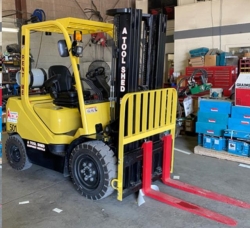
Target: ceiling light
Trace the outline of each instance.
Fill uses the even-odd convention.
[[[17,28],[10,28],[2,27],[2,32],[7,32],[16,33],[20,30]]]

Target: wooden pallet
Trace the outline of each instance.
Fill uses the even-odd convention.
[[[203,155],[211,157],[214,157],[220,159],[228,160],[237,162],[246,164],[250,164],[250,157],[246,157],[234,155],[229,153],[225,151],[221,151],[221,152],[210,149],[205,148],[200,146],[196,146],[194,149],[194,153],[197,154]]]

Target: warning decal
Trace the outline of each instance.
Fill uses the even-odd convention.
[[[45,151],[45,144],[39,143],[32,141],[27,141],[27,147],[33,148],[38,150]]]
[[[12,123],[17,123],[18,119],[18,112],[10,111],[10,109],[8,109],[7,112],[7,122]]]
[[[89,107],[91,108],[86,108],[86,113],[91,114],[92,113],[96,113],[97,111],[97,107]]]

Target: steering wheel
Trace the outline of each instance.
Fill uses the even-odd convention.
[[[97,67],[96,69],[88,71],[86,75],[87,78],[89,79],[93,78],[97,75],[101,75],[105,72],[105,68],[100,66],[101,67]]]

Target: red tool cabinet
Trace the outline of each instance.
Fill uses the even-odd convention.
[[[238,72],[238,67],[234,66],[213,66],[211,67],[186,67],[186,75],[189,76],[193,73],[194,70],[198,68],[206,70],[208,74],[208,82],[211,83],[213,88],[222,88],[223,90],[223,95],[225,96],[229,96],[231,95],[231,91],[230,89],[234,84],[237,78]],[[200,72],[196,75],[199,76]],[[197,82],[199,80],[198,78]]]

